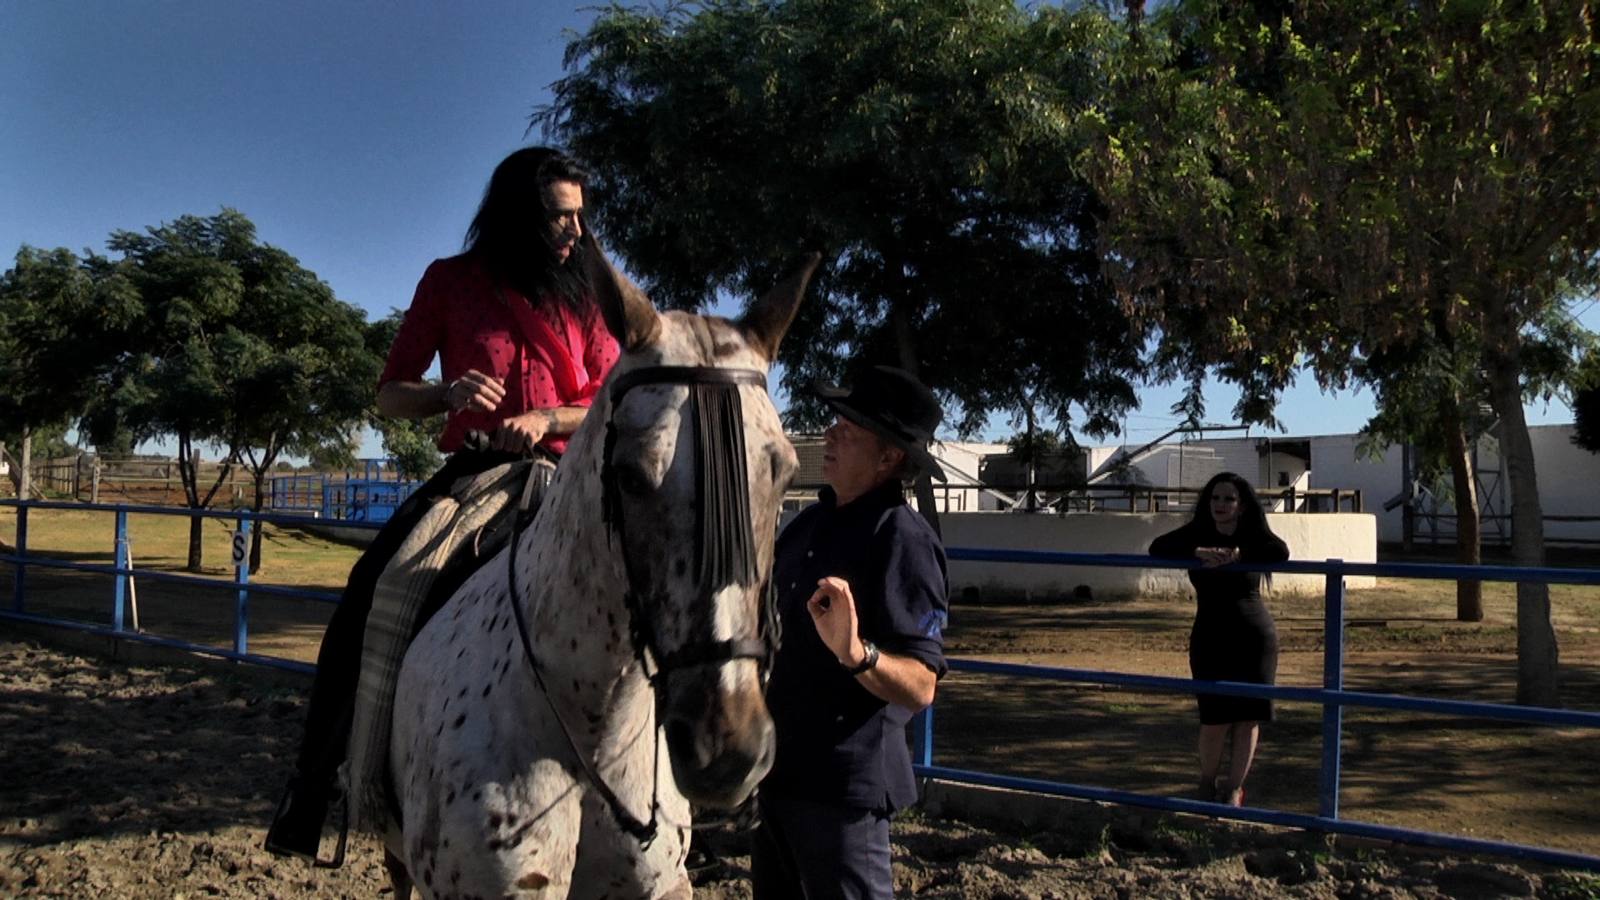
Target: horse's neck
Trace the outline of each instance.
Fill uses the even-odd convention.
[[[610,536],[602,515],[597,442],[587,426],[575,435],[554,477],[532,528],[522,535],[518,553],[519,582],[524,585],[522,602],[530,625],[530,637],[546,669],[586,681],[597,678],[614,681],[633,659],[625,597],[627,583],[621,549]]]

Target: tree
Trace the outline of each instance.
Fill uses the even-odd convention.
[[[220,354],[232,363],[222,386],[229,399],[225,427],[255,485],[253,509],[260,513],[266,498],[265,481],[282,453],[349,456],[352,442],[375,402],[375,387],[384,357],[372,351],[367,341],[365,315],[359,308],[336,299],[330,287],[281,249],[257,244],[238,262],[244,287],[240,309],[218,340]],[[253,531],[249,565],[252,573],[259,571],[262,529]]]
[[[132,287],[140,313],[121,335],[125,349],[86,418],[95,440],[124,431],[139,441],[168,435],[177,439],[180,475],[189,507],[207,509],[235,465],[245,465],[254,477],[260,509],[264,477],[283,450],[302,452],[348,439],[370,401],[377,368],[365,344],[362,314],[334,298],[330,289],[283,251],[258,242],[253,224],[240,212],[226,209],[212,217],[186,216],[144,232],[114,231],[107,245],[124,256],[106,268]],[[201,486],[194,449],[202,443],[216,448],[223,458],[216,481]],[[200,518],[191,521],[188,569],[198,572],[203,561]],[[259,542],[252,549],[251,568],[259,566]]]
[[[1488,407],[1473,355],[1462,353],[1446,341],[1439,344],[1428,340],[1375,353],[1354,363],[1358,379],[1374,389],[1377,412],[1363,429],[1367,443],[1381,447],[1393,443],[1406,443],[1418,453],[1414,468],[1406,477],[1429,481],[1448,471],[1456,526],[1457,563],[1469,566],[1481,563],[1481,517],[1473,446],[1491,425],[1481,413]],[[1460,622],[1483,620],[1481,581],[1457,580],[1457,617]]]
[[[1574,433],[1572,440],[1574,444],[1593,453],[1600,453],[1600,351],[1591,349],[1584,359],[1572,399],[1572,407],[1574,415]]]
[[[1461,345],[1464,335],[1430,327],[1406,344],[1382,349],[1352,364],[1354,377],[1374,390],[1377,413],[1363,430],[1372,444],[1406,443],[1417,452],[1418,471],[1425,479],[1448,471],[1456,520],[1457,562],[1466,565],[1481,564],[1481,517],[1474,449],[1482,438],[1495,434],[1498,425],[1490,404],[1486,377],[1481,368],[1481,347]],[[1523,379],[1525,397],[1549,399],[1575,378],[1574,361],[1593,338],[1572,319],[1553,310],[1526,330]],[[1457,580],[1457,620],[1481,621],[1484,617],[1480,581]]]
[[[385,455],[393,461],[400,476],[409,480],[425,480],[441,467],[443,460],[436,443],[438,435],[443,432],[446,416],[440,415],[421,420],[389,418],[378,415],[374,407],[367,424],[380,434]],[[389,316],[371,323],[368,327],[366,340],[369,351],[383,358],[392,344],[404,317],[404,310],[392,310]]]
[[[1133,36],[1114,73],[1114,104],[1098,113],[1103,142],[1086,159],[1110,211],[1104,241],[1114,280],[1128,303],[1164,329],[1158,357],[1186,375],[1212,364],[1242,385],[1246,410],[1269,418],[1272,399],[1303,361],[1326,388],[1347,385],[1353,358],[1415,346],[1425,328],[1477,349],[1476,369],[1500,423],[1501,449],[1511,483],[1514,557],[1525,566],[1543,561],[1542,513],[1523,408],[1529,332],[1562,299],[1595,284],[1600,237],[1600,175],[1591,150],[1600,134],[1596,36],[1582,3],[1444,0],[1421,5],[1368,0],[1244,6],[1193,0],[1166,8]],[[1518,584],[1518,702],[1552,705],[1558,703],[1557,648],[1544,585]]]
[[[85,413],[95,390],[119,352],[118,332],[138,315],[136,300],[125,281],[105,276],[106,261],[97,257],[82,259],[66,249],[44,250],[26,246],[19,250],[13,267],[0,276],[0,419],[0,440],[19,442],[25,457],[40,434],[60,438]],[[46,456],[50,448],[38,448]]]
[[[813,381],[848,382],[852,366],[891,362],[912,371],[955,405],[953,425],[970,434],[995,411],[1040,410],[1065,430],[1079,409],[1087,432],[1106,434],[1135,400],[1130,382],[1141,344],[1118,309],[1096,261],[1096,196],[1067,166],[1077,149],[1068,112],[1099,90],[1098,57],[1108,32],[1104,18],[1046,7],[1024,12],[1011,0],[793,0],[777,3],[713,0],[663,13],[610,7],[567,50],[568,75],[554,86],[554,103],[534,118],[602,175],[590,198],[604,241],[617,248],[663,306],[695,308],[723,289],[754,295],[797,248],[818,246],[833,255],[780,351],[791,426],[816,427],[827,412],[804,388]]]

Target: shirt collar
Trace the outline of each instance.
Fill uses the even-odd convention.
[[[848,513],[858,510],[871,510],[876,511],[899,504],[904,502],[904,490],[898,479],[890,478],[842,507],[838,505],[836,493],[831,486],[823,486],[819,491],[819,500],[830,512],[837,511]]]

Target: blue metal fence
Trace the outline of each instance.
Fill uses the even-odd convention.
[[[951,670],[1189,694],[1201,692],[1319,703],[1324,709],[1317,816],[1256,808],[1236,808],[1215,803],[957,769],[934,764],[936,706],[921,713],[913,724],[918,774],[960,783],[1008,788],[1179,812],[1191,812],[1263,823],[1397,841],[1472,853],[1488,853],[1600,871],[1600,856],[1367,823],[1340,818],[1338,807],[1344,707],[1368,707],[1541,724],[1600,729],[1600,713],[1343,691],[1346,576],[1600,585],[1600,570],[1566,568],[1389,563],[1351,563],[1329,560],[1258,565],[1235,564],[1238,570],[1292,574],[1319,574],[1325,577],[1324,682],[1322,689],[1204,681],[1146,675],[950,659]],[[1147,568],[1194,568],[1198,562],[1157,560],[1142,555],[948,548],[948,559],[1021,564]]]
[[[248,598],[251,593],[339,602],[336,594],[249,583],[247,552],[250,530],[266,522],[304,524],[305,517],[242,511],[202,511],[164,507],[116,506],[34,501],[0,501],[17,509],[17,550],[0,558],[14,566],[12,607],[0,612],[0,618],[96,633],[309,674],[315,667],[297,661],[248,652]],[[920,713],[913,727],[917,773],[953,782],[997,787],[1396,841],[1471,853],[1486,853],[1600,871],[1600,856],[1341,819],[1338,805],[1344,707],[1366,707],[1600,730],[1600,713],[1445,700],[1343,690],[1346,576],[1600,585],[1600,570],[1389,563],[1354,563],[1332,560],[1237,566],[1240,570],[1321,575],[1326,577],[1324,685],[1320,688],[1272,686],[959,659],[949,660],[952,670],[1043,680],[1108,685],[1184,694],[1203,692],[1322,704],[1323,720],[1318,814],[1313,815],[1255,808],[1235,808],[1207,802],[959,769],[934,764],[936,708]],[[137,569],[128,564],[127,516],[132,513],[234,519],[234,581]],[[129,630],[124,619],[130,578],[207,585],[231,590],[234,595],[234,641],[230,650]],[[27,548],[28,514],[31,509],[94,510],[115,515],[114,565],[104,566],[30,555]],[[26,575],[29,567],[84,571],[111,575],[113,583],[111,627],[29,614],[25,607]],[[949,559],[1013,564],[1150,568],[1191,568],[1194,562],[1157,560],[1142,555],[948,548]]]
[[[114,637],[297,672],[312,673],[315,666],[294,660],[249,652],[249,598],[251,594],[301,598],[336,604],[340,595],[304,589],[250,583],[248,555],[251,530],[265,523],[306,525],[307,516],[239,510],[196,510],[185,508],[127,505],[91,505],[68,502],[0,500],[0,506],[16,508],[17,545],[14,553],[0,553],[0,561],[14,565],[11,609],[0,611],[0,618]],[[130,564],[128,518],[130,514],[210,518],[234,521],[231,545],[232,581],[138,568]],[[132,581],[135,576],[141,580],[204,586],[232,591],[234,606],[233,637],[231,650],[152,634],[130,628],[128,622]],[[105,512],[114,515],[113,566],[31,555],[28,550],[28,523],[30,510],[64,510]],[[28,613],[25,602],[28,568],[69,570],[109,575],[113,582],[109,626]],[[340,522],[341,526],[378,529],[378,523]]]
[[[270,478],[267,505],[275,511],[310,511],[323,518],[351,522],[380,524],[386,521],[422,482],[398,479],[384,460],[364,460],[363,474],[358,476],[348,471],[341,479],[321,473],[306,475],[281,475]]]

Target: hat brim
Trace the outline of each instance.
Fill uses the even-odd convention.
[[[849,395],[849,391],[825,385],[816,385],[814,391],[828,406],[850,421],[869,430],[907,454],[921,473],[925,472],[934,480],[947,483],[947,478],[941,465],[924,446],[896,434],[871,417],[844,401]]]

